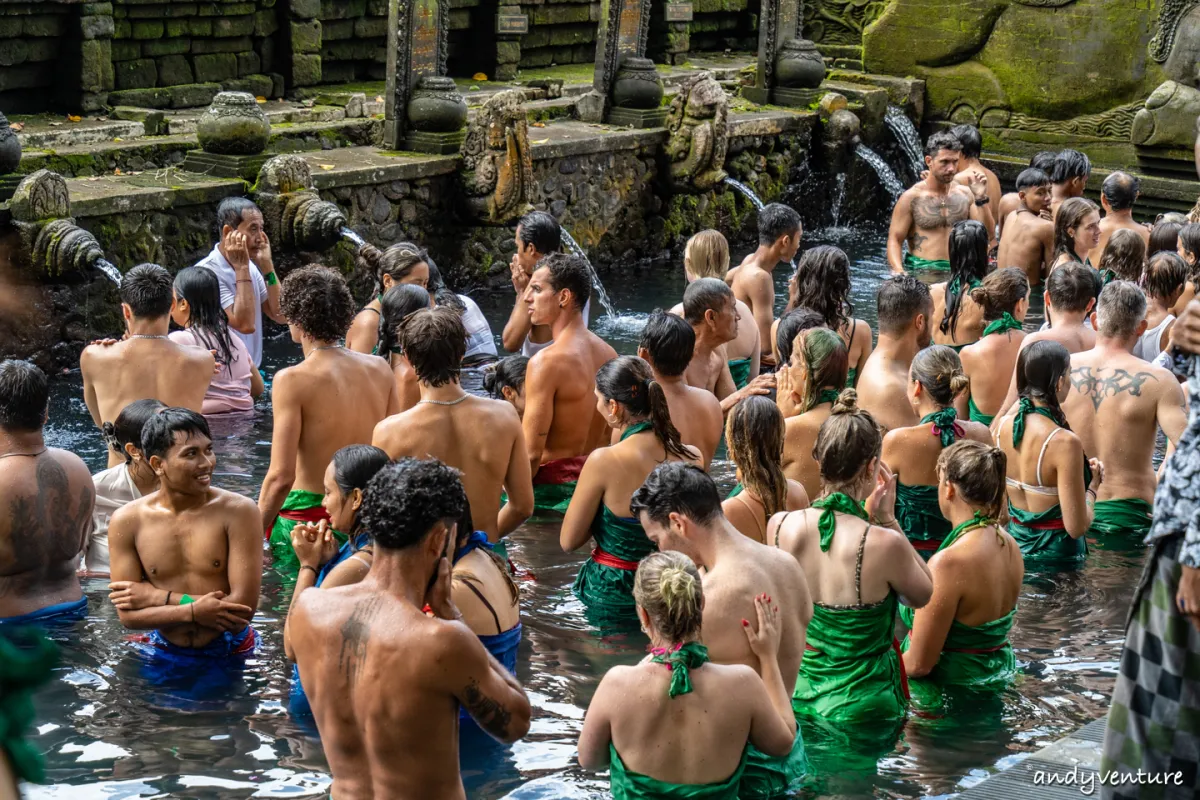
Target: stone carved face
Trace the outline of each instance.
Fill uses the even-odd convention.
[[[724,99],[724,91],[714,79],[703,79],[694,84],[688,96],[686,112],[688,116],[701,120],[714,118],[720,105]]]

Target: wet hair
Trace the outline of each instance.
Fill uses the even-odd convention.
[[[357,268],[372,275],[374,279],[374,293],[378,295],[383,293],[383,279],[385,275],[391,277],[394,283],[401,283],[420,263],[429,266],[427,251],[414,244],[409,242],[399,242],[382,251],[370,243],[359,248],[356,258]]]
[[[1158,215],[1156,219],[1156,223],[1161,222],[1176,223],[1180,225],[1187,225],[1190,221],[1189,215],[1179,212],[1165,212]]]
[[[918,314],[932,314],[932,297],[926,284],[910,274],[903,274],[890,277],[882,282],[877,292],[877,313],[879,332],[890,335],[899,335],[905,332],[912,324]]]
[[[1116,171],[1107,176],[1102,184],[1101,191],[1103,196],[1114,211],[1127,210],[1132,208],[1140,190],[1140,180],[1136,177],[1124,172]]]
[[[934,402],[944,408],[952,405],[956,397],[968,389],[970,382],[963,370],[962,364],[958,353],[948,346],[934,344],[918,352],[911,363],[911,375],[926,391]]]
[[[400,346],[420,381],[432,387],[437,387],[458,381],[461,369],[461,363],[466,351],[466,333],[461,317],[450,308],[439,307],[431,309],[422,309],[407,316],[399,325],[398,334]]]
[[[684,319],[691,325],[699,325],[704,321],[706,312],[710,310],[719,313],[735,298],[729,286],[719,279],[711,278],[703,278],[692,282],[685,289],[683,300]]]
[[[1101,291],[1097,304],[1097,332],[1101,335],[1112,338],[1126,338],[1135,334],[1138,324],[1145,319],[1147,303],[1146,296],[1137,284],[1122,280],[1113,280]]]
[[[963,156],[969,159],[978,159],[981,155],[983,143],[981,133],[976,126],[968,124],[961,124],[953,127],[949,131],[960,143],[962,147],[961,151]]]
[[[689,272],[697,278],[715,278],[723,280],[728,271],[730,262],[730,254],[728,242],[725,236],[716,230],[709,229],[698,232],[687,241],[684,252],[684,263]]]
[[[396,284],[385,292],[381,301],[378,353],[387,359],[391,351],[398,346],[399,337],[398,328],[409,315],[419,310],[430,309],[430,296],[427,290],[416,284]]]
[[[778,353],[778,363],[782,365],[790,362],[795,339],[802,332],[825,325],[823,315],[811,309],[803,307],[799,307],[786,312],[779,320],[776,330],[776,349]]]
[[[1147,263],[1142,285],[1147,297],[1162,298],[1169,298],[1183,289],[1188,277],[1187,265],[1178,253],[1164,252],[1156,253]]]
[[[798,213],[791,207],[780,203],[769,203],[759,210],[757,216],[758,240],[759,246],[770,246],[775,244],[779,238],[797,233],[801,228],[801,219]]]
[[[1062,343],[1051,340],[1039,340],[1022,349],[1019,354],[1016,369],[1017,396],[1042,402],[1060,427],[1070,429],[1057,397],[1057,386],[1062,377],[1068,374],[1070,367],[1070,353]]]
[[[1177,252],[1180,233],[1185,226],[1179,222],[1163,220],[1156,223],[1151,230],[1147,250],[1148,257],[1164,251]]]
[[[436,305],[450,308],[461,316],[466,312],[466,306],[456,293],[447,286],[438,267],[431,257],[426,254],[426,260],[429,276],[427,290],[433,296]]]
[[[111,449],[121,455],[127,464],[133,460],[125,449],[125,445],[132,444],[140,450],[142,442],[142,432],[146,422],[160,410],[166,408],[165,404],[155,399],[142,399],[130,403],[122,409],[115,422],[105,422],[101,428]]]
[[[1057,153],[1050,175],[1054,184],[1062,184],[1072,179],[1081,177],[1086,178],[1090,175],[1091,165],[1088,156],[1078,151],[1070,149],[1066,149]]]
[[[1112,233],[1107,241],[1097,268],[1101,272],[1110,271],[1123,280],[1127,280],[1137,282],[1141,280],[1146,260],[1146,243],[1136,231],[1122,228]]]
[[[1074,197],[1066,200],[1059,207],[1055,218],[1054,229],[1055,255],[1070,254],[1086,258],[1087,254],[1076,254],[1074,248],[1074,234],[1070,233],[1073,229],[1077,232],[1085,219],[1092,213],[1099,213],[1099,208],[1092,201],[1082,197]]]
[[[123,276],[119,291],[121,302],[129,306],[133,316],[140,319],[159,319],[169,314],[173,303],[172,277],[164,267],[149,263],[143,263],[132,268]]]
[[[654,369],[664,377],[676,377],[683,374],[691,360],[695,345],[695,333],[691,325],[680,316],[656,309],[650,316],[642,332],[638,348],[646,350],[650,362]]]
[[[509,388],[518,393],[523,390],[529,358],[521,355],[509,355],[484,370],[483,379],[484,388],[493,398],[504,399],[503,388]]]
[[[403,550],[421,543],[440,521],[449,529],[462,517],[466,496],[459,472],[436,459],[419,460],[412,458],[403,458],[380,469],[368,483],[359,513],[359,521],[377,547],[391,551]]]
[[[456,551],[464,546],[475,530],[469,498],[464,498],[463,511],[458,521],[454,546]],[[503,577],[509,592],[511,601],[516,604],[519,600],[519,590],[511,575],[505,560],[491,548],[479,548],[478,550],[490,559]],[[477,583],[479,579],[469,573],[455,578],[467,584]]]
[[[852,313],[849,297],[851,285],[849,257],[839,247],[820,245],[805,252],[800,260],[793,277],[796,287],[794,302],[789,302],[787,311],[799,307],[807,307],[821,314],[827,327],[836,331],[849,323],[848,313]]]
[[[587,263],[579,256],[557,253],[553,253],[540,258],[536,269],[546,268],[549,274],[549,284],[554,292],[569,290],[577,310],[582,310],[590,298],[591,286],[591,274]]]
[[[226,225],[235,229],[244,221],[246,214],[256,212],[261,215],[261,211],[255,203],[245,197],[227,197],[219,203],[216,214],[218,237]]]
[[[938,457],[937,468],[941,479],[954,484],[962,497],[967,503],[983,511],[989,518],[996,519],[1000,517],[1006,500],[1007,457],[1001,448],[975,441],[963,439],[944,449]]]
[[[165,407],[150,415],[143,425],[140,438],[143,456],[147,461],[154,456],[165,459],[169,451],[176,443],[176,434],[183,434],[182,443],[194,437],[201,436],[211,441],[212,437],[206,418],[199,413],[188,409],[177,407]]]
[[[963,146],[959,139],[950,132],[946,131],[940,131],[932,135],[927,139],[924,150],[924,156],[932,158],[936,158],[939,152],[944,150],[955,153],[963,153]]]
[[[294,270],[282,282],[279,306],[284,318],[318,341],[336,341],[344,338],[355,316],[355,304],[351,292],[340,274],[326,267],[311,265]]]
[[[1178,246],[1182,244],[1183,250],[1194,257],[1194,263],[1189,266],[1189,278],[1195,282],[1200,275],[1200,223],[1189,223],[1180,229],[1177,236],[1176,252],[1178,252]]]
[[[1055,309],[1068,312],[1080,312],[1085,311],[1098,294],[1100,289],[1099,273],[1085,265],[1075,262],[1070,262],[1055,268],[1046,280],[1046,290]]]
[[[700,634],[704,602],[702,581],[694,562],[682,553],[671,551],[652,553],[640,562],[635,575],[633,594],[636,604],[645,610],[657,632],[670,643],[679,643],[696,638]]]
[[[989,322],[1001,318],[1004,313],[1012,314],[1019,302],[1027,298],[1030,287],[1026,270],[1016,267],[1008,267],[992,272],[985,277],[981,286],[971,290],[971,299],[982,308],[984,320]]]
[[[763,504],[767,518],[786,509],[788,483],[782,469],[785,424],[783,416],[776,403],[766,397],[752,395],[741,400],[729,413],[725,427],[725,436],[730,458],[741,472],[741,482],[751,494]]]
[[[1041,169],[1031,167],[1024,170],[1018,175],[1015,186],[1018,192],[1043,186],[1049,186],[1052,182],[1049,175]]]
[[[545,211],[535,210],[526,214],[518,220],[517,235],[523,244],[532,245],[537,253],[544,255],[558,252],[562,245],[562,234],[561,227],[555,218]]]
[[[989,264],[988,258],[989,236],[983,224],[974,220],[962,220],[953,225],[948,238],[949,247],[950,277],[945,290],[945,308],[940,330],[953,336],[961,309],[961,297],[970,291],[971,282],[983,279],[988,274]],[[951,291],[950,286],[956,277],[959,281],[958,291]]]
[[[334,480],[343,495],[348,495],[356,489],[365,492],[370,480],[391,461],[386,452],[375,446],[363,444],[354,444],[342,448],[335,452],[332,458]],[[356,514],[352,530],[347,532],[352,539],[362,531],[361,506]]]
[[[1044,172],[1048,175],[1053,169],[1058,153],[1054,151],[1040,151],[1031,158],[1029,163],[1029,167],[1038,169]]]
[[[30,361],[7,359],[0,362],[0,428],[12,432],[32,432],[42,430],[48,409],[49,399],[48,379],[44,372]]]
[[[798,335],[793,345],[792,355],[803,361],[807,374],[802,410],[802,414],[814,407],[821,391],[828,388],[840,390],[846,385],[848,370],[848,350],[840,336],[827,328],[821,327],[805,331]]]
[[[188,303],[190,313],[187,328],[203,348],[216,351],[217,359],[232,377],[232,365],[239,357],[233,343],[227,316],[220,303],[220,282],[213,271],[203,267],[188,267],[179,271],[174,280],[174,293]]]
[[[640,517],[643,513],[656,524],[667,526],[671,512],[685,516],[697,524],[703,525],[723,516],[720,496],[715,482],[705,471],[689,463],[675,461],[662,463],[655,468],[632,496],[630,506],[633,516]]]
[[[603,364],[597,372],[595,382],[596,388],[604,398],[621,403],[634,419],[650,419],[655,434],[669,456],[687,458],[691,455],[682,442],[678,431],[671,420],[666,397],[661,386],[653,377],[649,364],[641,358],[634,356],[619,356]]]
[[[882,449],[882,431],[870,413],[857,407],[857,393],[853,388],[843,389],[834,405],[830,417],[821,425],[812,454],[819,466],[821,477],[829,489],[845,485],[859,478],[871,459],[879,457]]]

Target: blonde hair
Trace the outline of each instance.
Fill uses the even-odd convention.
[[[767,518],[785,509],[788,485],[781,466],[784,448],[785,421],[776,403],[763,396],[751,396],[743,399],[732,409],[726,421],[725,436],[730,457],[740,471],[743,486],[763,504]]]
[[[633,593],[635,602],[646,611],[657,631],[671,643],[679,643],[695,638],[700,632],[703,606],[703,587],[697,568],[690,558],[677,551],[652,553],[641,561],[636,572]]]
[[[953,404],[954,399],[969,387],[970,383],[963,370],[959,354],[949,347],[944,345],[932,345],[918,352],[911,363],[911,377],[926,390],[933,401],[944,408]]]
[[[689,239],[685,246],[684,257],[685,268],[696,278],[714,278],[724,280],[730,266],[730,254],[728,242],[721,232],[710,229],[698,232]]]
[[[820,427],[812,455],[818,463],[821,475],[828,489],[849,484],[860,478],[871,460],[880,456],[882,448],[882,431],[870,413],[857,407],[857,392],[852,387],[842,390],[832,409],[831,415]]]

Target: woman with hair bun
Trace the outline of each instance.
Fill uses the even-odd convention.
[[[971,421],[990,425],[998,412],[1002,409],[1010,387],[1017,358],[1025,339],[1023,323],[1028,310],[1030,286],[1026,271],[1022,268],[1009,267],[990,273],[979,288],[972,290],[972,299],[982,307],[986,325],[979,341],[962,349],[959,354],[963,370],[969,381],[968,412]]]
[[[375,246],[368,244],[360,248],[356,258],[358,271],[372,275],[374,279],[374,297],[355,317],[345,337],[345,347],[358,352],[386,355],[386,350],[379,348],[379,330],[382,313],[382,304],[386,291],[397,285],[416,285],[423,289],[427,288],[430,278],[428,256],[423,249],[409,242],[399,242],[381,251]]]
[[[920,420],[919,425],[891,430],[884,436],[882,458],[896,478],[896,516],[901,528],[919,553],[928,561],[951,529],[951,525],[939,508],[937,466],[941,453],[957,441],[967,439],[990,444],[990,436],[987,426],[977,422],[959,420],[954,406],[957,399],[970,386],[958,355],[949,346],[933,345],[917,353],[911,364],[907,398]]]
[[[489,366],[484,368],[483,387],[492,398],[507,401],[518,412],[518,416],[523,418],[525,407],[525,379],[529,358],[522,355],[510,355]]]
[[[594,538],[596,547],[579,572],[573,588],[600,626],[633,622],[634,616],[633,582],[639,561],[656,549],[630,510],[630,499],[656,466],[666,461],[684,461],[702,467],[700,451],[683,443],[670,418],[666,397],[645,361],[635,356],[622,356],[606,362],[596,374],[597,410],[614,430],[620,432],[617,443],[593,451],[586,460],[560,530],[560,544],[564,552],[573,552]]]
[[[693,800],[735,800],[738,796],[749,744],[770,756],[783,757],[791,752],[797,726],[777,662],[782,630],[778,608],[764,594],[755,597],[756,621],[742,620],[750,647],[761,665],[762,677],[751,666],[712,664],[700,639],[704,604],[702,582],[694,562],[679,552],[667,552],[648,555],[637,568],[632,589],[638,617],[651,642],[650,655],[636,665],[612,667],[602,679],[588,707],[578,745],[579,765],[588,770],[609,769],[613,799],[675,798]]]
[[[913,681],[914,693],[922,704],[938,703],[943,687],[965,687],[975,690],[999,690],[1009,686],[1017,671],[1009,638],[1024,573],[1023,557],[1016,543],[999,522],[1004,510],[1007,460],[1001,448],[973,441],[961,441],[943,450],[937,460],[938,499],[942,513],[954,526],[929,562],[934,588],[932,600],[918,612],[902,606],[899,614],[911,631],[902,646],[904,667]]]

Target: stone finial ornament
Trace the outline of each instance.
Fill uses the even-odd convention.
[[[295,250],[324,251],[336,244],[341,238],[341,230],[348,224],[345,215],[337,205],[321,199],[314,186],[309,165],[301,155],[287,154],[273,157],[264,164],[259,176],[255,201],[264,214],[264,225],[271,241]]]
[[[0,174],[9,174],[15,172],[20,166],[22,151],[20,140],[15,131],[10,127],[9,122],[4,114],[0,112]]]
[[[252,156],[263,152],[270,138],[271,127],[263,111],[252,94],[244,92],[220,92],[201,116],[195,133],[204,152],[219,155]]]
[[[727,152],[729,103],[724,91],[711,73],[702,72],[682,85],[672,102],[666,124],[670,136],[665,151],[670,161],[670,180],[676,192],[704,192],[712,189],[728,175],[723,168]]]
[[[462,179],[470,208],[480,218],[491,224],[503,224],[519,217],[531,209],[530,198],[533,182],[531,153],[526,115],[522,107],[523,93],[507,89],[488,99],[468,127],[462,153],[464,161]]]

